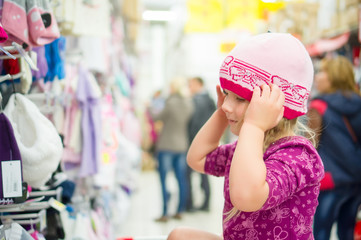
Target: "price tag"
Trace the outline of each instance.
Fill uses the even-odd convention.
[[[52,197],[49,201],[50,206],[59,211],[60,212],[66,209],[66,206],[62,203],[53,198]]]
[[[14,160],[10,161],[3,161],[1,162],[2,172],[3,197],[6,198],[21,197],[22,195],[22,187],[21,174],[22,176],[21,167],[21,161],[19,160]]]

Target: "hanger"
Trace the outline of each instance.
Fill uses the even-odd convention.
[[[6,81],[7,80],[11,80],[12,78],[10,74],[5,74],[7,75],[0,76],[0,82]]]
[[[23,58],[24,56],[24,58],[31,68],[32,69],[37,71],[39,70],[30,57],[25,51],[22,46],[15,42],[12,42],[12,44],[18,51],[21,55]]]
[[[63,188],[61,187],[59,187],[54,190],[35,191],[33,191],[29,193],[29,197],[33,197],[46,196],[55,196],[58,201],[60,200]]]
[[[23,76],[25,73],[26,72],[22,71],[18,73],[13,75],[10,75],[11,78],[9,79],[12,80],[17,79]]]
[[[8,57],[12,59],[16,59],[16,57],[14,56],[5,49],[4,47],[0,46],[0,50],[5,53]]]
[[[46,103],[50,103],[48,102],[56,97],[55,96],[53,93],[49,92],[42,92],[38,93],[29,93],[25,95],[27,98],[33,101],[39,101],[37,100],[46,101]]]
[[[40,201],[45,197],[43,196],[35,200],[35,199],[30,200],[23,203],[18,204],[14,204],[4,205],[0,207],[0,213],[11,212],[17,212],[30,211],[34,211],[44,209],[46,209],[50,207],[49,201]]]
[[[12,217],[17,215],[7,215],[3,217],[0,217],[1,221],[6,224],[6,223],[10,224],[13,222],[17,223],[20,225],[31,225],[36,224],[41,222],[41,217],[42,219],[43,214],[37,213],[39,214],[32,214],[35,216],[30,216],[30,213],[28,218],[25,216],[27,214],[22,214],[24,217],[21,218],[26,218],[28,219],[18,219]]]
[[[1,215],[0,218],[1,220],[12,219],[25,219],[36,218],[40,216],[41,212],[41,211],[45,211],[44,209],[42,210],[38,213],[29,213],[15,214],[11,214]]]
[[[14,80],[15,79],[19,78],[25,74],[26,73],[22,71],[18,73],[13,75],[10,75],[10,80],[12,80],[11,83],[13,92],[11,93],[16,95],[14,95],[15,97],[15,106],[17,101],[16,94],[18,93],[16,92]]]
[[[53,113],[55,109],[54,105],[55,103],[54,102],[58,100],[58,96],[57,98],[53,93],[48,92],[45,92],[41,93],[34,93],[26,94],[25,96],[35,104],[36,104],[40,111],[41,112],[44,114],[48,114]]]
[[[26,72],[22,71],[16,74],[10,75],[12,74],[8,74],[0,76],[0,82],[4,82],[4,81],[17,79],[23,76],[25,73]]]
[[[33,70],[37,71],[39,70],[32,60],[31,58],[23,48],[22,46],[15,42],[14,43],[13,41],[11,46],[5,46],[0,49],[7,55],[2,55],[1,54],[0,59],[8,59],[10,58],[15,59],[19,57],[23,57],[29,65]],[[8,52],[11,51],[16,51],[19,53],[13,55]]]
[[[0,212],[4,213],[5,212],[17,212],[30,211],[34,211],[38,210],[45,209],[49,208],[50,206],[48,202],[34,202],[27,204],[28,203],[16,204],[12,204],[12,206],[7,208],[2,208],[1,207]]]
[[[12,80],[11,82],[13,90],[13,94],[15,94],[16,93],[15,84],[13,80],[22,77],[25,73],[26,72],[22,71],[18,73],[13,75],[9,74],[4,75],[0,76],[0,83],[8,80]],[[0,92],[0,105],[2,101],[2,96]],[[2,112],[2,107],[0,108],[1,112]],[[16,95],[15,96],[16,98]]]

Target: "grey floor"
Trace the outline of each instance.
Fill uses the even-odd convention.
[[[221,235],[222,229],[221,215],[223,206],[223,178],[210,177],[211,189],[211,207],[209,212],[204,212],[186,213],[181,220],[172,219],[165,223],[156,222],[153,220],[161,215],[161,208],[162,206],[160,185],[157,173],[156,171],[145,171],[140,174],[140,178],[137,186],[137,190],[132,195],[126,220],[117,228],[116,237],[120,239],[149,240],[165,240],[171,230],[178,226],[188,226],[204,230]],[[174,176],[170,173],[168,177],[169,189],[172,196],[170,202],[170,214],[174,213],[177,205],[177,188]],[[194,190],[197,200],[196,204],[200,204],[202,200],[202,192]],[[192,179],[195,185],[199,184],[199,178],[196,174]],[[330,240],[338,240],[334,233]]]

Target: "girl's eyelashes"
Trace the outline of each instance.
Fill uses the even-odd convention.
[[[235,94],[231,94],[232,98],[233,98],[238,101],[241,102],[245,101],[245,99],[241,97],[239,97],[239,96]],[[229,91],[228,93],[227,91],[223,89],[224,90],[222,90],[225,96],[228,96],[229,95]]]

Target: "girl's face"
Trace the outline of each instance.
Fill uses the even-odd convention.
[[[247,108],[249,104],[249,101],[248,101],[229,90],[224,90],[225,96],[226,94],[224,101],[222,105],[222,109],[225,113],[232,133],[238,136],[243,123],[244,116]]]
[[[331,84],[329,80],[328,76],[326,72],[321,70],[315,76],[315,86],[316,90],[320,93],[325,93],[331,88]]]

